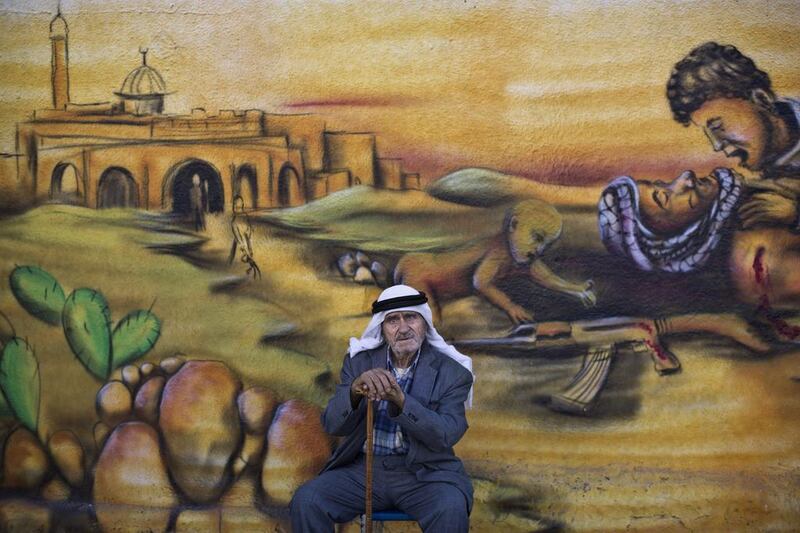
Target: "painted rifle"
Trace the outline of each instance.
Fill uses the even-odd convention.
[[[656,371],[662,376],[680,371],[680,363],[674,355],[661,345],[658,336],[659,331],[664,329],[658,320],[628,317],[615,317],[593,320],[568,322],[556,321],[519,325],[506,337],[457,340],[453,343],[460,348],[491,350],[534,350],[541,353],[574,347],[586,347],[582,367],[571,381],[561,392],[550,397],[549,409],[572,414],[588,414],[596,404],[608,378],[612,361],[621,346],[628,346],[638,353],[644,352],[651,356]]]

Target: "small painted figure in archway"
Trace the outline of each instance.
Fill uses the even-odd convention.
[[[190,191],[190,209],[196,232],[197,231],[205,230],[205,212],[203,198],[203,191],[201,188],[200,177],[197,173],[192,178],[192,187]]]
[[[248,216],[244,211],[244,199],[240,196],[235,196],[233,203],[233,214],[231,220],[231,228],[233,239],[229,256],[228,265],[232,264],[238,250],[241,255],[241,262],[246,263],[248,266],[246,273],[249,277],[252,273],[253,279],[261,278],[261,271],[254,259],[253,255],[252,240],[252,225]]]

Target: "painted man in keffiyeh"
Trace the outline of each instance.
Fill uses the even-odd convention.
[[[341,382],[323,414],[323,425],[329,434],[345,437],[319,476],[299,488],[291,502],[292,530],[296,532],[332,531],[335,522],[347,522],[365,511],[365,469],[366,403],[375,401],[373,506],[375,510],[398,509],[411,515],[426,532],[467,532],[473,497],[472,484],[453,448],[467,430],[465,411],[471,404],[473,376],[471,359],[446,343],[436,330],[425,294],[405,285],[396,285],[385,290],[373,304],[371,321],[360,338],[352,338],[341,370]]]
[[[692,171],[685,172],[669,184],[639,180],[626,176],[613,180],[600,196],[598,221],[601,238],[611,253],[628,257],[643,271],[690,272],[703,266],[719,244],[725,232],[729,232],[737,204],[742,196],[742,184],[740,179],[728,169],[716,169],[712,176],[697,178]]]
[[[769,325],[777,339],[783,341],[800,341],[800,327],[787,322],[800,307],[800,236],[789,229],[766,221],[746,229],[741,226],[739,209],[748,204],[748,198],[764,190],[777,194],[788,194],[780,183],[761,181],[745,183],[742,178],[729,169],[719,168],[707,177],[698,178],[688,170],[670,183],[652,182],[623,176],[612,181],[601,194],[598,207],[598,222],[601,239],[611,253],[625,257],[640,270],[689,274],[705,267],[713,254],[728,253],[726,265],[733,290],[739,300],[755,307],[757,319]],[[720,248],[723,238],[730,238],[730,247]]]

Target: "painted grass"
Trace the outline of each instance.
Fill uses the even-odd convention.
[[[189,357],[222,360],[239,372],[246,385],[263,385],[271,388],[284,398],[300,398],[321,404],[327,397],[331,386],[330,364],[300,349],[279,345],[286,334],[297,330],[292,317],[273,300],[267,286],[272,280],[235,294],[225,290],[213,292],[209,289],[221,278],[237,272],[213,252],[225,246],[212,239],[206,241],[176,227],[160,223],[150,215],[143,217],[135,212],[116,210],[97,211],[67,206],[45,206],[0,222],[0,309],[8,316],[18,335],[29,338],[40,361],[42,377],[41,433],[45,435],[64,427],[76,429],[87,443],[94,419],[94,395],[102,384],[83,369],[70,351],[61,328],[40,322],[25,312],[8,289],[8,276],[15,265],[37,264],[57,278],[67,293],[79,287],[99,289],[108,299],[114,324],[132,310],[152,308],[163,322],[161,338],[145,359],[156,362],[179,351]],[[166,251],[173,249],[183,250],[208,246],[210,252],[194,254],[205,261],[201,268],[189,253],[187,258]],[[219,221],[218,239],[223,240],[224,221]]]
[[[276,226],[294,231],[308,238],[347,246],[373,252],[443,251],[456,248],[474,240],[489,237],[500,230],[504,214],[504,209],[481,209],[438,200],[420,191],[391,191],[362,186],[338,192],[320,200],[297,208],[263,213],[258,219]]]
[[[525,199],[534,198],[559,206],[586,207],[594,209],[601,192],[601,187],[580,187],[546,184],[485,168],[474,167],[457,170],[431,183],[426,190],[428,194],[441,200],[467,205],[487,207],[497,207]]]

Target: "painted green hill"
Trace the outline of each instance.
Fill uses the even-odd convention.
[[[429,195],[440,200],[466,205],[484,207],[497,207],[528,198],[536,198],[556,205],[585,206],[595,206],[601,188],[559,186],[546,184],[484,168],[465,168],[444,176],[430,184],[425,190]]]
[[[485,238],[499,231],[504,214],[502,209],[483,209],[440,200],[420,191],[392,191],[360,186],[338,192],[317,201],[295,208],[268,212],[255,216],[254,219],[297,233],[302,233],[304,237],[364,250],[381,252],[440,251],[454,248],[476,239]]]

